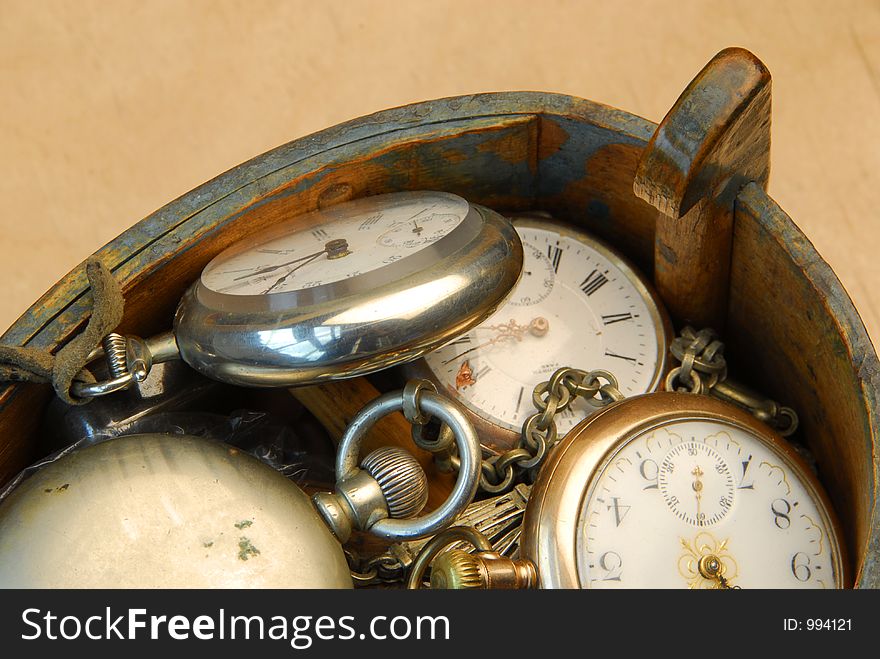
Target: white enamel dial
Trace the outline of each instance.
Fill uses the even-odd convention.
[[[815,491],[790,459],[752,431],[719,421],[685,420],[666,424],[630,439],[608,459],[593,480],[581,509],[577,535],[578,574],[582,588],[656,587],[661,588],[715,588],[722,584],[716,572],[731,586],[746,588],[840,588],[839,562],[832,524]]]
[[[230,295],[266,295],[312,288],[371,272],[421,252],[459,226],[468,213],[469,204],[458,196],[444,193],[425,192],[416,194],[401,194],[393,196],[394,201],[374,204],[371,198],[320,211],[310,229],[299,229],[247,244],[236,250],[221,254],[204,269],[201,278],[203,285],[215,292]]]
[[[588,370],[605,369],[615,374],[622,392],[627,396],[653,390],[658,382],[666,343],[665,330],[658,307],[634,271],[606,248],[581,233],[562,228],[547,220],[514,221],[524,247],[523,275],[504,305],[483,323],[425,358],[428,367],[443,386],[477,415],[504,429],[518,431],[527,417],[535,412],[531,398],[533,388],[560,367],[567,366]],[[594,409],[581,399],[555,419],[561,436]]]
[[[731,508],[735,487],[734,478],[724,458],[707,443],[688,441],[679,444],[670,450],[660,464],[657,480],[659,489],[670,511],[680,519],[694,526],[710,526],[724,518]]]

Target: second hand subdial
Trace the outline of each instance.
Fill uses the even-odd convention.
[[[697,527],[706,527],[717,523],[723,519],[732,508],[735,491],[734,480],[728,465],[716,450],[702,442],[686,441],[672,448],[660,464],[658,475],[659,489],[670,511],[682,521]]]

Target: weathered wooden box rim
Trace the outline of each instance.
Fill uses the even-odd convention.
[[[561,219],[582,225],[628,254],[647,274],[651,274],[654,210],[632,194],[632,182],[639,156],[658,126],[650,121],[598,103],[557,94],[524,92],[483,94],[434,100],[375,113],[288,143],[232,169],[162,207],[96,252],[122,283],[127,299],[123,332],[147,335],[168,328],[177,299],[210,258],[244,233],[337,200],[401,189],[444,189],[503,211],[548,210]],[[858,586],[880,586],[880,515],[876,508],[880,367],[861,320],[835,275],[796,226],[758,184],[748,184],[737,196],[730,309],[730,355],[741,360],[746,375],[760,374],[769,394],[783,399],[793,391],[796,403],[815,402],[822,413],[814,418],[808,409],[805,430],[818,437],[813,446],[820,464],[832,466],[823,475],[842,516]],[[3,344],[58,349],[83,326],[92,303],[82,264],[55,284],[2,337]],[[51,394],[45,386],[13,385],[0,392],[0,419],[5,433],[0,448],[0,482],[32,460],[39,413]],[[785,292],[802,310],[779,309],[782,319],[773,325],[762,322],[759,305],[736,287],[756,277],[742,262],[754,258],[758,244],[770,276],[795,290]],[[832,372],[815,373],[815,382],[838,387],[839,393],[819,392],[797,360],[801,358],[835,366]],[[795,333],[794,314],[810,316],[816,355],[803,355],[806,340]],[[773,301],[776,294],[765,280],[759,294]],[[782,365],[782,374],[764,372]]]

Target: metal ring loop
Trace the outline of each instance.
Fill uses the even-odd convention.
[[[522,460],[528,460],[532,458],[532,456],[530,452],[523,448],[515,448],[506,452],[497,458],[495,465],[496,472],[502,472],[510,466],[517,463]]]
[[[534,415],[527,419],[521,432],[522,442],[533,452],[538,451],[540,442],[544,441],[549,445],[553,445],[556,441],[558,434],[557,428],[555,422],[550,424],[545,430],[541,430],[537,425],[539,415]]]
[[[350,573],[353,584],[356,588],[369,586],[374,584],[378,577],[378,570],[374,567],[365,572],[357,572],[351,569]]]
[[[482,491],[489,494],[499,494],[505,492],[513,483],[515,473],[512,467],[509,467],[503,480],[496,484],[491,483],[483,474],[480,479],[479,486]]]
[[[84,379],[76,380],[71,384],[70,392],[72,397],[84,399],[98,397],[126,389],[135,383],[144,381],[148,375],[153,364],[179,358],[176,340],[172,332],[167,332],[146,340],[133,336],[123,336],[113,332],[104,337],[102,344],[91,351],[85,360],[87,365],[102,357],[107,357],[107,365],[113,377],[108,380],[97,382],[90,382]],[[89,372],[84,368],[76,375],[78,377]]]
[[[542,432],[548,430],[551,425],[555,425],[555,416],[557,412],[567,408],[570,398],[565,399],[564,404],[560,401],[558,401],[552,396],[547,399],[547,406],[539,413],[534,417],[536,418],[535,427]]]
[[[544,411],[548,408],[554,397],[554,393],[549,387],[544,391],[541,384],[534,389],[532,396],[533,404],[536,409]],[[567,388],[561,387],[559,398],[554,408],[554,413],[557,408],[563,408],[570,402],[571,394]],[[546,401],[541,397],[545,392],[548,396]]]
[[[685,386],[693,386],[694,381],[691,376],[694,370],[696,355],[693,351],[686,351],[681,360],[679,379]]]
[[[91,383],[80,381],[74,381],[71,385],[70,392],[74,398],[91,398],[105,395],[128,388],[135,380],[134,375],[130,372],[115,378],[105,381]]]
[[[694,394],[699,394],[702,389],[702,380],[698,371],[692,371],[691,376],[693,381],[693,385],[689,390],[684,388],[679,389],[676,382],[681,371],[681,367],[676,367],[669,372],[665,382],[665,387],[667,391],[688,391]]]
[[[783,406],[779,408],[777,419],[778,424],[780,419],[788,418],[788,426],[784,425],[777,429],[780,435],[784,437],[789,437],[797,430],[799,423],[799,419],[797,413],[791,408]]]
[[[432,538],[422,549],[414,561],[406,585],[407,589],[420,589],[423,581],[425,569],[440,552],[447,547],[457,542],[462,541],[468,542],[479,551],[492,551],[492,546],[483,534],[471,527],[463,526],[454,526]]]
[[[422,392],[426,390],[437,393],[436,386],[428,380],[420,379],[411,379],[405,385],[403,391],[403,406],[402,410],[405,418],[413,425],[422,426],[428,423],[430,419],[430,415],[425,414],[420,408],[420,397]]]
[[[621,391],[616,387],[609,383],[601,386],[598,392],[599,396],[598,400],[594,398],[587,401],[594,407],[603,407],[612,403],[623,400],[625,397]]]
[[[538,437],[536,444],[537,444],[535,455],[517,462],[518,466],[525,470],[530,469],[540,464],[543,460],[547,451],[548,446],[552,446],[556,441],[557,436],[555,424],[554,423],[552,433],[548,433],[548,438],[542,437]],[[552,439],[549,438],[552,434]]]
[[[713,342],[709,347],[711,350],[711,358],[702,354],[694,354],[694,369],[704,373],[719,373],[726,368],[726,361],[722,353],[723,347],[722,343],[716,346]],[[670,345],[670,351],[677,360],[682,361],[684,357],[692,346],[688,340],[678,336]]]
[[[411,435],[416,446],[425,451],[436,454],[451,450],[454,443],[454,433],[444,424],[438,422],[439,430],[436,437],[430,439],[425,436],[427,431],[431,426],[430,422],[423,425],[413,425],[411,429]]]
[[[427,515],[410,519],[380,519],[368,531],[385,540],[412,540],[437,533],[453,522],[474,497],[479,483],[481,452],[478,437],[471,423],[460,406],[443,395],[423,390],[418,400],[421,411],[437,417],[451,429],[455,437],[460,465],[457,479],[449,496],[443,504]],[[399,391],[386,394],[367,404],[350,423],[339,443],[336,464],[336,477],[340,481],[350,477],[357,468],[361,442],[375,423],[386,415],[403,409],[404,401],[403,393]]]
[[[503,492],[512,485],[515,474],[513,467],[509,464],[503,464],[499,470],[498,463],[504,456],[495,455],[482,461],[480,481],[479,486],[485,493],[496,494]],[[499,482],[492,482],[498,478],[503,471],[504,475]]]
[[[616,377],[610,371],[602,369],[597,369],[589,373],[597,382],[599,378],[604,378],[607,382],[609,384],[616,389],[619,385]],[[603,385],[600,382],[598,388],[600,391]]]

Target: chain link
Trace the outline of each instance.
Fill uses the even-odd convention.
[[[686,326],[670,345],[670,352],[682,365],[669,371],[665,384],[666,390],[710,395],[745,408],[761,421],[774,428],[784,437],[792,435],[798,427],[798,417],[794,410],[784,406],[728,379],[727,364],[723,354],[724,345],[712,329],[706,328],[698,331]]]
[[[616,378],[606,370],[587,371],[571,368],[562,368],[554,372],[550,379],[536,386],[532,394],[532,401],[538,411],[524,422],[519,440],[516,445],[504,453],[484,460],[480,483],[480,489],[493,495],[507,491],[526,473],[534,473],[543,462],[548,452],[559,440],[555,418],[566,411],[576,399],[580,398],[597,408],[622,399]]]
[[[690,327],[685,327],[680,334],[671,342],[670,352],[682,365],[671,370],[666,379],[666,389],[670,391],[681,391],[699,394],[708,393],[718,382],[727,379],[727,365],[723,354],[724,344],[718,339],[714,330],[707,328],[697,331]]]
[[[408,566],[389,551],[373,556],[367,559],[362,559],[349,549],[345,549],[345,555],[349,565],[351,577],[355,587],[365,587],[380,584],[388,584],[401,582],[404,578]]]
[[[602,407],[623,398],[616,379],[610,372],[603,370],[586,371],[572,368],[561,368],[554,372],[549,380],[538,384],[532,392],[532,401],[538,411],[525,421],[517,444],[502,454],[484,457],[482,461],[479,488],[489,494],[500,494],[509,490],[527,473],[534,474],[542,463],[550,449],[559,439],[555,420],[558,414],[565,412],[577,398],[582,399],[594,407]],[[447,429],[434,420],[417,419],[412,415],[414,423],[412,432],[415,443],[421,448],[434,454],[438,468],[445,471],[457,469],[457,457],[454,452],[455,447],[446,437]],[[405,389],[412,402],[407,408],[416,409],[419,392],[426,388],[433,389],[433,385],[426,381],[420,381]]]

